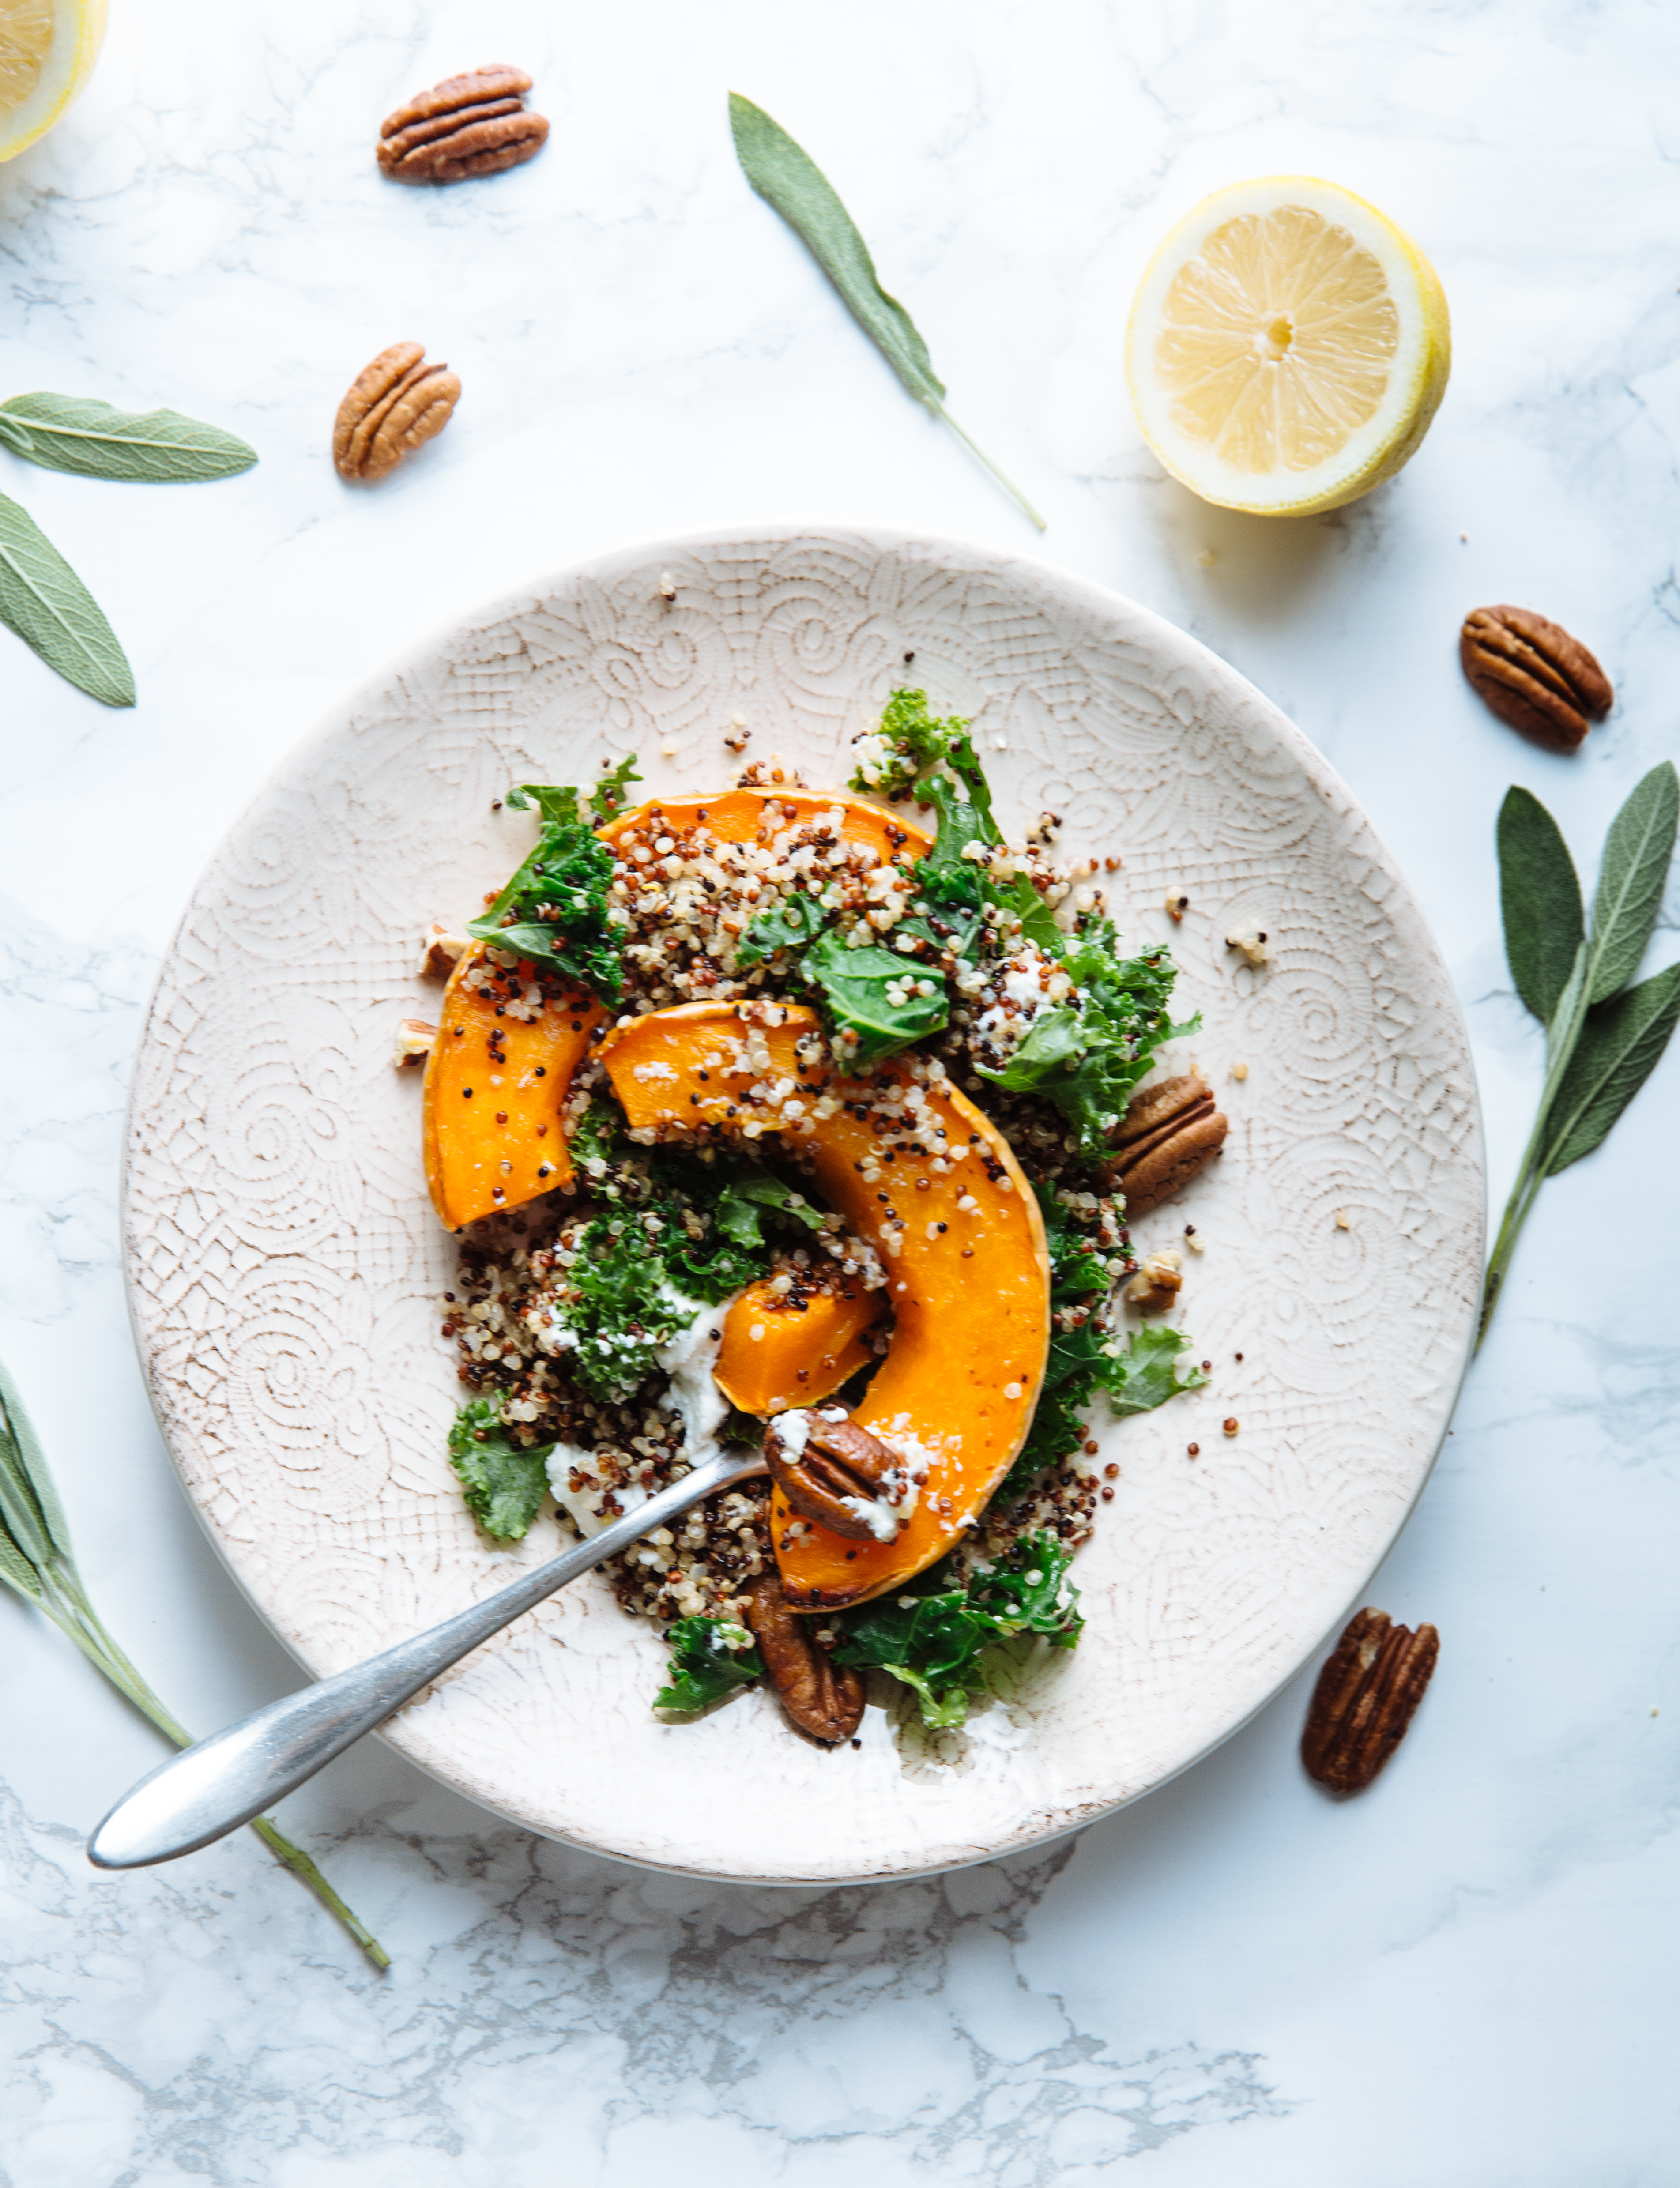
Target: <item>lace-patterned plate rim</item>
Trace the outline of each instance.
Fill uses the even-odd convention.
[[[748,759],[780,753],[819,785],[843,779],[848,744],[896,682],[923,683],[939,709],[972,714],[1011,830],[1056,809],[1068,851],[1120,854],[1115,906],[1128,936],[1170,941],[1205,1027],[1164,1063],[1209,1074],[1232,1122],[1220,1164],[1139,1227],[1149,1246],[1198,1227],[1180,1319],[1216,1369],[1209,1392],[1093,1434],[1122,1477],[1074,1571],[1091,1621],[1084,1644],[979,1710],[966,1734],[923,1736],[906,1717],[866,1712],[861,1751],[810,1749],[756,1693],[689,1728],[657,1724],[648,1709],[663,1650],[595,1578],[543,1607],[408,1706],[383,1736],[444,1784],[536,1831],[682,1874],[808,1884],[931,1873],[1057,1837],[1174,1777],[1255,1714],[1343,1621],[1406,1520],[1443,1440],[1469,1356],[1485,1211],[1480,1119],[1467,1040],[1444,965],[1399,871],[1348,790],[1278,709],[1200,644],[1134,604],[1048,567],[927,534],[785,527],[743,529],[626,549],[542,579],[465,618],[363,687],[283,762],[211,861],[162,968],[133,1080],[123,1196],[130,1304],[159,1424],[194,1508],[240,1586],[306,1670],[324,1673],[431,1622],[559,1545],[551,1519],[515,1551],[490,1550],[462,1509],[443,1448],[455,1384],[434,1309],[453,1255],[425,1200],[414,1090],[388,1067],[391,1027],[437,1000],[413,968],[427,920],[470,912],[521,852],[529,821],[491,808],[515,780],[578,780],[634,746],[653,791],[712,787],[741,764],[722,739],[749,730]],[[1237,927],[1268,930],[1270,963],[1250,970],[1222,946]],[[1170,887],[1192,899],[1181,925],[1163,910]]]

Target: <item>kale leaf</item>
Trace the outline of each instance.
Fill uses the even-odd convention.
[[[1153,1409],[1180,1392],[1204,1385],[1209,1378],[1198,1364],[1181,1365],[1180,1357],[1193,1344],[1190,1336],[1155,1322],[1131,1331],[1125,1351],[1104,1355],[1098,1378],[1113,1413],[1121,1418]]]
[[[569,1276],[580,1297],[566,1310],[576,1342],[571,1357],[576,1379],[590,1396],[603,1401],[622,1398],[656,1370],[657,1352],[694,1320],[692,1304],[677,1294],[658,1244],[665,1227],[660,1215],[639,1207],[633,1211],[617,1209],[593,1220],[583,1231]]]
[[[460,1410],[447,1439],[452,1467],[462,1483],[465,1503],[485,1532],[498,1541],[515,1541],[525,1536],[550,1486],[546,1463],[553,1445],[523,1447],[513,1443],[501,1423],[499,1404],[494,1400],[475,1399]]]
[[[736,962],[748,967],[763,961],[776,951],[802,950],[820,933],[832,914],[816,894],[787,896],[758,915],[748,924],[736,947]]]
[[[1125,1351],[1119,1351],[1094,1316],[1110,1289],[1108,1270],[1069,1222],[1066,1210],[1052,1190],[1038,1187],[1050,1258],[1052,1324],[1045,1379],[1026,1441],[993,1500],[1002,1509],[1028,1492],[1040,1475],[1070,1455],[1085,1438],[1085,1414],[1099,1390],[1108,1393],[1113,1411],[1120,1417],[1152,1409],[1179,1392],[1200,1386],[1209,1379],[1193,1363],[1181,1368],[1181,1356],[1192,1341],[1180,1332],[1151,1323],[1130,1333]],[[1085,1318],[1070,1328],[1060,1326],[1068,1309],[1086,1308]]]
[[[976,1066],[982,1075],[1010,1091],[1030,1091],[1063,1108],[1078,1131],[1080,1153],[1092,1158],[1102,1153],[1108,1134],[1125,1111],[1132,1089],[1150,1069],[1154,1052],[1164,1041],[1198,1029],[1200,1015],[1181,1025],[1171,1023],[1166,1012],[1176,972],[1164,947],[1122,960],[1112,923],[1103,921],[1066,947],[1062,967],[1075,984],[1079,1001],[1042,1013],[1001,1069]]]
[[[612,853],[583,822],[544,820],[536,846],[483,916],[469,923],[468,933],[500,950],[559,972],[608,1002],[617,1001],[623,990],[621,933],[623,916],[610,908],[607,894],[615,866]]]
[[[506,802],[516,809],[538,809],[543,823],[537,844],[485,915],[469,924],[468,933],[531,962],[559,972],[608,1002],[617,1001],[623,989],[622,939],[623,916],[611,908],[606,893],[613,874],[613,854],[594,833],[595,825],[616,816],[628,799],[629,784],[640,779],[631,755],[605,773],[592,793],[583,797],[575,787],[525,784],[510,790]]]
[[[849,947],[836,933],[829,932],[801,959],[801,973],[821,994],[829,1014],[839,1029],[855,1037],[845,1048],[846,1064],[864,1067],[894,1055],[944,1028],[949,1017],[949,999],[943,980],[934,978],[930,995],[916,992],[928,970],[915,959],[877,946]]]
[[[719,1230],[741,1247],[757,1247],[764,1244],[763,1213],[767,1210],[783,1214],[816,1231],[823,1227],[822,1214],[802,1193],[767,1171],[754,1170],[736,1176],[725,1182],[714,1204],[712,1216]]]
[[[696,1237],[681,1220],[669,1227],[662,1256],[672,1283],[679,1293],[708,1305],[718,1305],[767,1272],[771,1256],[768,1243],[741,1241],[728,1234],[714,1214],[708,1228]]]
[[[1115,1414],[1121,1418],[1153,1409],[1181,1392],[1204,1385],[1209,1378],[1197,1364],[1181,1365],[1181,1356],[1193,1343],[1189,1335],[1157,1323],[1130,1331],[1125,1350],[1118,1350],[1092,1319],[1069,1330],[1052,1328],[1045,1379],[1028,1437],[994,1499],[1001,1509],[1027,1492],[1043,1471],[1068,1457],[1084,1438],[1084,1417],[1099,1390],[1105,1393]]]
[[[593,817],[598,826],[617,818],[630,803],[629,787],[642,781],[634,754],[625,756],[614,767],[604,770],[589,798]]]
[[[931,714],[924,689],[898,689],[888,696],[877,730],[864,740],[860,765],[851,779],[851,788],[899,801],[911,794],[922,777],[939,765],[949,765],[992,833],[971,826],[964,841],[980,832],[983,840],[997,841],[991,819],[990,792],[970,736],[968,719],[954,716],[941,721]]]
[[[696,1616],[676,1621],[667,1633],[673,1649],[667,1672],[668,1683],[658,1691],[652,1704],[653,1709],[689,1715],[696,1713],[730,1692],[762,1675],[764,1666],[748,1631],[732,1621]]]
[[[916,1692],[923,1722],[934,1728],[959,1726],[965,1721],[970,1697],[987,1689],[987,1653],[999,1643],[1023,1635],[1043,1636],[1056,1649],[1075,1647],[1085,1621],[1077,1608],[1078,1593],[1066,1579],[1072,1554],[1047,1532],[1024,1536],[998,1567],[973,1576],[966,1587],[954,1584],[947,1560],[901,1589],[841,1616],[846,1636],[832,1652],[837,1663],[883,1669]]]
[[[620,1204],[585,1226],[569,1276],[578,1297],[567,1309],[575,1340],[571,1360],[577,1379],[589,1395],[604,1401],[621,1399],[655,1371],[657,1352],[694,1322],[698,1305],[717,1305],[765,1272],[770,1259],[769,1248],[750,1249],[720,1233],[708,1216],[668,1195],[657,1193],[633,1208]]]
[[[569,1356],[575,1378],[590,1396],[607,1401],[621,1400],[656,1370],[658,1351],[691,1324],[700,1306],[716,1305],[768,1271],[772,1250],[764,1238],[743,1239],[721,1221],[716,1178],[689,1176],[698,1165],[657,1156],[650,1167],[650,1189],[633,1204],[625,1198],[584,1226],[569,1275],[576,1297],[566,1308],[574,1341]],[[785,1205],[760,1193],[736,1204],[740,1210]],[[786,1194],[787,1213],[796,1195],[765,1176],[762,1183]],[[715,1204],[696,1204],[703,1194]]]
[[[562,825],[588,824],[599,826],[616,818],[628,804],[629,786],[642,780],[634,755],[629,755],[604,772],[591,793],[580,793],[575,787],[525,784],[510,789],[505,802],[511,809],[523,810],[535,805],[544,821]]]
[[[877,733],[861,741],[862,760],[850,787],[899,798],[912,796],[938,816],[934,843],[916,869],[917,888],[928,911],[904,922],[901,929],[961,958],[974,956],[986,928],[1018,921],[1026,938],[1051,959],[1062,956],[1067,939],[1031,879],[1019,873],[1005,881],[966,853],[975,843],[991,849],[1002,844],[989,784],[966,718],[934,719],[922,690],[900,690],[891,695]]]

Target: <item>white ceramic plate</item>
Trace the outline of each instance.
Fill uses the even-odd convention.
[[[1345,1615],[1409,1513],[1445,1432],[1471,1339],[1484,1205],[1479,1116],[1466,1039],[1443,964],[1399,873],[1345,787],[1280,713],[1200,645],[1129,602],[1032,563],[917,535],[771,530],[667,543],[566,571],[472,617],[364,691],[302,746],[234,828],[195,893],[161,976],[134,1083],[125,1202],[132,1300],[159,1417],[189,1496],[251,1600],[311,1672],[329,1673],[440,1619],[559,1547],[551,1518],[513,1551],[488,1548],[465,1513],[444,1455],[458,1385],[433,1301],[450,1282],[454,1246],[431,1216],[421,1171],[419,1079],[390,1066],[395,1021],[437,1007],[412,970],[427,920],[471,916],[530,842],[530,817],[491,809],[510,781],[588,780],[604,757],[635,749],[654,790],[718,786],[736,764],[721,738],[742,716],[757,758],[781,753],[823,787],[843,779],[849,739],[907,677],[975,721],[1012,833],[1047,806],[1065,816],[1065,850],[1123,855],[1116,900],[1128,939],[1170,941],[1206,1029],[1180,1046],[1209,1074],[1232,1126],[1224,1158],[1182,1200],[1137,1226],[1146,1246],[1198,1227],[1181,1318],[1215,1368],[1208,1391],[1097,1435],[1122,1476],[1075,1571],[1090,1620],[1083,1644],[959,1734],[929,1741],[870,1711],[860,1752],[806,1745],[756,1692],[688,1727],[651,1716],[663,1650],[593,1576],[530,1615],[409,1706],[387,1730],[398,1749],[459,1791],[534,1830],[633,1860],[710,1875],[798,1881],[896,1877],[967,1862],[1063,1833],[1157,1787],[1249,1718]],[[1250,972],[1222,944],[1233,926],[1265,929],[1273,961]],[[1181,928],[1162,910],[1170,884],[1191,897]]]

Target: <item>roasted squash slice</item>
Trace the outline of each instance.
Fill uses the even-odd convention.
[[[656,1012],[610,1034],[599,1051],[632,1128],[752,1141],[775,1133],[810,1164],[820,1194],[882,1257],[897,1323],[890,1351],[851,1418],[899,1452],[922,1478],[916,1503],[892,1542],[851,1541],[815,1522],[796,1521],[778,1493],[773,1503],[773,1542],[790,1604],[805,1612],[842,1607],[902,1584],[937,1560],[973,1520],[1018,1453],[1029,1430],[1045,1371],[1049,1335],[1049,1265],[1036,1198],[1003,1136],[948,1080],[920,1079],[906,1059],[883,1064],[867,1080],[843,1080],[827,1062],[815,1014],[800,1006],[702,1004]]]
[[[509,1002],[521,1004],[529,984],[516,972],[481,988],[485,950],[481,943],[462,955],[445,989],[437,1036],[426,1066],[424,1096],[424,1137],[427,1183],[440,1221],[452,1230],[493,1212],[510,1210],[570,1181],[574,1169],[560,1116],[574,1070],[589,1051],[590,1035],[606,1014],[593,995],[583,991],[545,1004],[534,1020],[508,1015]]]
[[[506,1015],[505,1002],[526,984],[516,976],[487,997],[468,984],[466,976],[484,961],[481,943],[462,956],[446,990],[442,1028],[426,1071],[424,1130],[427,1180],[435,1210],[452,1230],[490,1213],[508,1210],[570,1181],[573,1167],[558,1119],[572,1073],[588,1052],[590,1035],[606,1014],[595,997],[584,992],[549,1005],[534,1023]],[[685,798],[646,803],[596,832],[612,846],[674,828],[684,832],[702,824],[723,842],[752,842],[840,809],[846,838],[871,846],[885,859],[899,853],[919,858],[932,843],[925,832],[851,796],[786,789],[738,789],[709,798]]]
[[[772,1277],[749,1285],[729,1310],[713,1377],[731,1404],[745,1413],[764,1416],[826,1398],[876,1357],[863,1335],[886,1311],[884,1294],[855,1285],[847,1291],[816,1294],[803,1300],[776,1293]]]
[[[770,838],[791,826],[803,825],[838,808],[843,815],[842,833],[849,841],[873,847],[883,859],[903,854],[919,859],[931,846],[932,839],[924,831],[873,805],[843,792],[820,793],[806,790],[744,788],[708,798],[670,798],[649,802],[625,814],[597,832],[602,841],[617,846],[622,839],[649,834],[651,822],[657,818],[667,832],[685,832],[702,825],[722,842],[740,843]]]

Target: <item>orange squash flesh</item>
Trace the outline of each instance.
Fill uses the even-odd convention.
[[[633,1129],[753,1140],[774,1132],[811,1165],[820,1195],[882,1256],[897,1324],[891,1348],[853,1418],[927,1471],[916,1506],[893,1542],[850,1541],[811,1521],[792,1532],[793,1517],[778,1494],[773,1501],[773,1543],[789,1602],[808,1612],[845,1606],[901,1585],[937,1560],[977,1516],[1024,1442],[1042,1382],[1049,1339],[1049,1267],[1042,1220],[1034,1195],[1001,1134],[949,1080],[921,1082],[929,1126],[943,1126],[950,1160],[922,1152],[884,1107],[916,1083],[908,1063],[887,1063],[865,1080],[843,1080],[809,1040],[813,1062],[799,1056],[798,1043],[820,1031],[815,1013],[800,1007],[698,1003],[655,1012],[611,1033],[599,1052]]]
[[[685,833],[703,826],[723,843],[767,841],[790,827],[803,826],[837,808],[843,815],[841,832],[848,841],[872,847],[885,859],[899,854],[919,860],[931,847],[932,837],[912,824],[844,792],[820,793],[803,789],[735,789],[715,796],[670,798],[645,803],[596,832],[602,841],[616,847],[623,838],[657,832],[648,825],[657,817],[666,832]]]
[[[593,995],[583,991],[546,1003],[537,1019],[528,1021],[498,1012],[498,996],[521,995],[528,984],[516,973],[487,993],[468,985],[466,975],[484,959],[482,943],[462,955],[444,991],[438,1034],[426,1066],[424,1094],[424,1141],[428,1187],[439,1220],[451,1231],[493,1212],[510,1210],[569,1181],[574,1170],[560,1114],[574,1070],[589,1052],[590,1035],[606,1014]]]
[[[731,1404],[746,1413],[764,1416],[826,1398],[876,1357],[862,1334],[880,1317],[887,1305],[883,1294],[854,1286],[849,1292],[819,1293],[797,1306],[772,1289],[772,1279],[765,1278],[748,1287],[736,1301],[726,1317],[713,1377]]]

